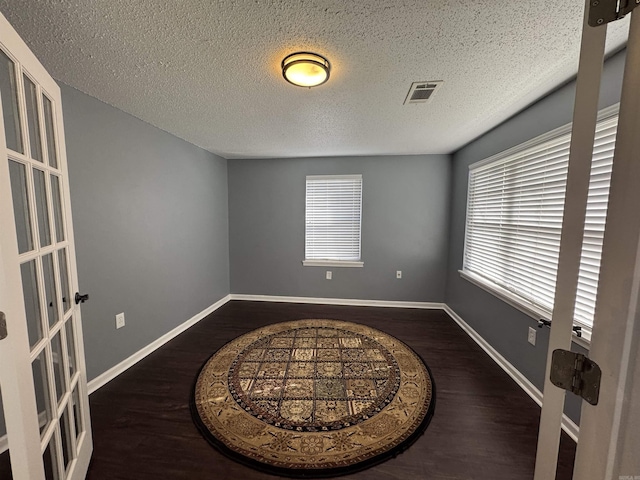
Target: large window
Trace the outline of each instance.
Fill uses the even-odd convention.
[[[550,318],[553,308],[567,175],[571,127],[569,125],[470,167],[465,248],[462,275],[534,314]],[[597,288],[617,123],[617,111],[609,111],[601,113],[597,125],[593,153],[574,322],[589,331],[593,324]]]
[[[306,176],[305,251],[305,259],[303,264],[308,266],[319,265],[354,266],[362,266],[361,254],[362,175],[335,175],[331,176]]]

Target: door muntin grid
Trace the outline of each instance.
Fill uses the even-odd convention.
[[[0,84],[1,97],[15,101],[2,103],[5,124],[9,121],[14,138],[5,130],[8,152],[4,168],[10,168],[10,174],[23,287],[33,375],[41,437],[41,449],[46,478],[61,480],[65,478],[78,454],[79,442],[84,431],[83,404],[80,395],[80,373],[77,367],[78,353],[76,347],[78,343],[73,304],[71,300],[71,274],[63,196],[65,179],[60,168],[55,110],[58,106],[52,98],[0,44],[0,82],[8,79],[8,85]],[[12,108],[6,113],[5,104]]]

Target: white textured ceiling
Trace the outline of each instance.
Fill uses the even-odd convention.
[[[188,141],[227,158],[449,153],[490,129],[576,74],[584,0],[539,0],[535,1],[491,0],[306,0],[136,0],[0,0],[0,9],[55,78]],[[312,89],[296,88],[283,80],[279,67],[282,57],[296,50],[310,50],[328,57],[333,67],[328,84]],[[445,80],[429,104],[402,105],[412,81]],[[626,42],[627,20],[609,27],[608,51],[616,50]]]

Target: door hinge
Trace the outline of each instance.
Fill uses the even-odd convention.
[[[7,325],[6,318],[4,312],[0,312],[0,340],[5,339],[8,335]]]
[[[582,354],[560,349],[556,349],[552,355],[552,363],[550,373],[550,379],[553,384],[558,387],[572,392],[581,397],[589,403],[595,406],[598,402],[601,377],[601,368],[593,361]]]
[[[636,7],[640,4],[640,0],[591,0],[589,8],[589,17],[588,22],[590,26],[595,27],[603,25],[622,18],[632,11]]]

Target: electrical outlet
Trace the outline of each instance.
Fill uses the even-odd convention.
[[[402,271],[398,270],[397,272],[396,270],[396,277],[397,279],[401,279],[402,277]]]
[[[326,278],[327,280],[331,280],[332,278],[332,271],[326,271]]]
[[[535,328],[529,327],[528,334],[528,341],[530,344],[535,346],[536,342],[536,336],[537,332]]]
[[[125,326],[125,318],[124,311],[123,313],[117,314],[115,318],[116,318],[116,329],[119,329]]]

